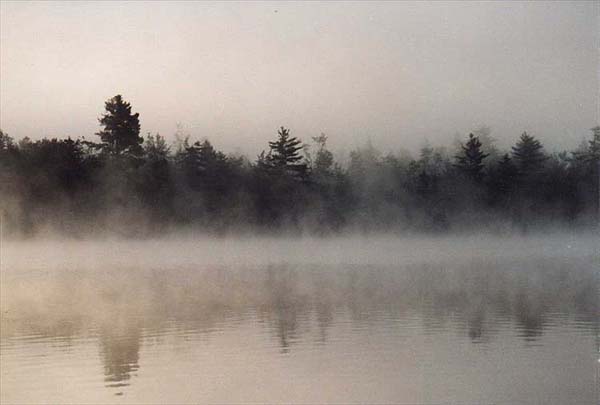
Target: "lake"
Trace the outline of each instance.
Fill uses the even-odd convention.
[[[112,240],[90,241],[43,240],[31,241],[3,241],[1,256],[0,403],[371,403],[594,404],[598,402],[599,282],[598,235],[556,235],[540,238],[475,236],[426,238],[389,237],[305,238],[211,238],[191,236],[140,241]]]

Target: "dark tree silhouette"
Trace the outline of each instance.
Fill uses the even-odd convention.
[[[105,107],[106,113],[98,120],[104,129],[96,134],[101,138],[104,150],[112,154],[119,155],[125,152],[135,155],[141,154],[142,150],[141,145],[144,139],[139,135],[140,131],[139,113],[131,114],[131,106],[128,102],[124,101],[121,95],[117,95],[105,102]]]
[[[236,157],[230,157],[215,149],[208,140],[194,142],[191,147],[186,139],[175,159],[177,171],[180,175],[183,184],[179,191],[184,198],[180,199],[180,212],[186,212],[185,217],[192,218],[206,224],[213,221],[221,226],[225,223],[237,221],[237,215],[243,215],[244,209],[236,210],[237,198],[244,193],[244,187],[243,180],[246,174],[243,159]]]
[[[492,178],[493,189],[499,194],[506,195],[510,192],[516,181],[518,170],[509,155],[506,152],[496,166],[495,170],[493,171]]]
[[[518,170],[518,176],[515,183],[515,196],[512,210],[513,223],[517,224],[523,232],[528,232],[531,227],[543,222],[543,207],[547,207],[543,191],[548,182],[544,171],[548,158],[543,151],[543,147],[538,140],[524,132],[520,137],[516,144],[512,148],[513,159]]]
[[[197,141],[190,146],[186,145],[178,158],[181,166],[184,172],[189,186],[196,191],[222,191],[226,180],[222,177],[226,175],[227,167],[227,158],[222,152],[216,151],[212,145],[207,139],[202,142]]]
[[[145,160],[143,164],[140,168],[141,187],[141,193],[144,203],[151,208],[152,217],[153,222],[165,222],[165,217],[172,215],[172,202],[174,195],[173,173],[171,169],[169,151],[170,149],[166,142],[165,138],[157,134],[154,136],[149,134],[144,144],[144,150]]]
[[[455,165],[458,169],[468,177],[476,181],[480,181],[482,178],[482,172],[484,167],[483,160],[490,155],[482,152],[482,145],[478,138],[471,133],[467,142],[466,145],[462,145],[462,154],[456,156],[457,163]]]
[[[27,180],[22,177],[22,173],[19,169],[22,165],[20,153],[17,145],[9,135],[0,130],[0,220],[6,226],[10,228],[19,228],[20,216],[18,211],[11,207],[20,205],[20,196],[23,184]]]
[[[188,139],[185,139],[180,149],[175,156],[175,160],[178,168],[182,174],[186,185],[196,191],[200,189],[200,175],[199,171],[200,165],[200,153],[199,142],[189,145]]]
[[[316,147],[316,152],[314,159],[310,159],[310,172],[311,182],[310,193],[311,207],[310,207],[312,219],[323,227],[323,229],[318,232],[323,233],[331,229],[338,229],[345,223],[345,214],[351,201],[348,185],[347,177],[342,169],[334,161],[333,153],[327,149],[327,135],[323,134],[312,138]]]
[[[106,112],[100,120],[104,130],[98,133],[102,144],[83,139],[22,139],[17,142],[0,130],[0,206],[7,232],[28,235],[46,227],[69,234],[81,234],[99,229],[134,236],[163,231],[175,225],[190,225],[211,232],[241,229],[264,231],[307,231],[321,234],[345,229],[366,231],[430,231],[459,230],[474,226],[479,229],[500,224],[515,229],[539,229],[551,224],[588,227],[600,222],[600,126],[592,128],[593,137],[576,151],[555,153],[547,157],[539,141],[524,132],[512,150],[512,155],[499,153],[485,129],[471,134],[452,164],[452,156],[445,148],[425,146],[416,160],[408,154],[380,153],[370,143],[351,152],[346,165],[337,164],[328,148],[325,134],[314,138],[315,148],[312,154],[282,126],[277,137],[253,164],[242,156],[226,155],[213,147],[209,141],[189,142],[186,136],[173,153],[163,137],[150,135],[143,141],[139,134],[139,117],[119,95],[106,102]]]
[[[576,169],[579,173],[576,183],[584,200],[592,212],[595,217],[593,221],[597,226],[600,226],[600,126],[596,126],[590,129],[593,134],[591,139],[583,150],[574,153],[575,157]]]
[[[547,158],[543,151],[543,147],[539,141],[525,132],[523,132],[515,146],[512,147],[513,157],[521,175],[529,175],[538,173],[542,168]]]
[[[290,137],[290,131],[282,126],[278,131],[278,139],[269,143],[270,151],[267,157],[267,163],[273,168],[296,176],[305,177],[307,170],[307,165],[302,163],[303,157],[299,152],[303,149],[302,142],[295,137]]]
[[[278,138],[274,141],[269,142],[270,149],[269,154],[261,153],[257,160],[252,183],[252,191],[255,196],[255,203],[259,222],[269,226],[274,225],[278,226],[285,224],[291,228],[298,227],[308,203],[308,169],[303,156],[299,153],[303,148],[300,140],[291,136],[288,129],[282,126],[278,132]]]
[[[216,150],[208,140],[204,140],[202,143],[196,144],[198,148],[198,173],[202,192],[204,193],[204,198],[209,212],[214,213],[224,206],[225,200],[230,195],[230,186],[233,186],[234,181],[229,159],[221,152]]]
[[[203,142],[198,144],[199,149],[198,160],[200,173],[205,180],[205,184],[218,188],[221,182],[218,180],[223,180],[216,177],[225,169],[227,161],[226,156],[221,152],[216,150],[208,140],[204,140]]]

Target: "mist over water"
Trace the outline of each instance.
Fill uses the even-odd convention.
[[[596,383],[598,324],[598,235],[555,234],[544,237],[495,237],[489,236],[439,237],[235,238],[181,237],[147,240],[50,240],[4,241],[1,254],[1,403],[107,403],[290,402],[499,403],[594,403],[597,398]]]
[[[597,87],[600,2],[197,2],[22,2],[0,1],[0,404],[202,403],[600,404],[600,129]]]

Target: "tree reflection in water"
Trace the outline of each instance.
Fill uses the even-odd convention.
[[[436,334],[452,325],[457,326],[465,338],[474,343],[492,343],[500,325],[509,324],[526,343],[542,338],[549,319],[557,315],[597,329],[595,318],[598,310],[595,273],[589,269],[589,259],[571,258],[567,261],[536,259],[494,264],[478,261],[460,264],[393,266],[297,266],[282,264],[256,268],[212,268],[111,270],[106,272],[67,271],[59,277],[37,278],[12,284],[9,277],[3,284],[3,307],[11,313],[11,322],[2,317],[2,337],[28,332],[46,336],[59,336],[69,343],[69,337],[97,329],[106,386],[122,395],[139,368],[140,350],[148,331],[158,335],[174,322],[183,330],[210,334],[216,325],[230,323],[233,317],[241,322],[262,321],[284,354],[291,353],[295,343],[312,339],[320,344],[327,344],[332,328],[343,316],[355,325],[374,329],[392,320],[400,320],[410,316],[421,321],[424,334]],[[316,325],[316,333],[311,332],[311,325]]]
[[[130,383],[129,381],[139,367],[139,355],[141,340],[141,332],[139,328],[133,325],[122,330],[116,330],[111,327],[104,327],[100,335],[99,343],[104,367],[105,382],[107,387],[117,389],[114,395],[123,395],[122,387],[127,387]]]

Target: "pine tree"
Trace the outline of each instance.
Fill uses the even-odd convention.
[[[455,165],[458,169],[470,178],[476,181],[480,181],[482,177],[482,173],[484,166],[483,161],[488,155],[481,150],[482,145],[478,138],[471,133],[466,144],[462,146],[462,154],[457,156],[456,155],[457,162]]]
[[[303,149],[302,142],[295,137],[291,137],[289,129],[281,127],[278,133],[278,139],[269,143],[270,151],[266,156],[269,166],[274,169],[282,171],[288,174],[297,175],[302,177],[306,174],[307,166],[305,163],[301,163],[304,157],[300,155],[299,151]]]
[[[515,186],[515,197],[513,207],[513,219],[521,226],[523,231],[527,231],[528,227],[540,220],[541,211],[540,207],[544,202],[544,198],[541,192],[547,180],[544,171],[545,167],[545,163],[548,158],[543,151],[543,147],[538,140],[524,132],[520,137],[516,145],[512,147],[512,153],[514,161],[518,171],[518,177]]]
[[[131,114],[131,103],[124,101],[121,95],[117,95],[105,102],[105,107],[106,113],[98,120],[104,129],[96,134],[100,137],[103,144],[103,149],[109,153],[119,155],[125,153],[129,153],[133,155],[140,155],[142,151],[141,145],[144,139],[139,135],[140,131],[139,113]]]
[[[520,137],[518,142],[512,148],[513,156],[520,174],[528,176],[538,173],[543,167],[544,163],[547,159],[547,157],[543,151],[543,147],[538,140],[524,132]]]

